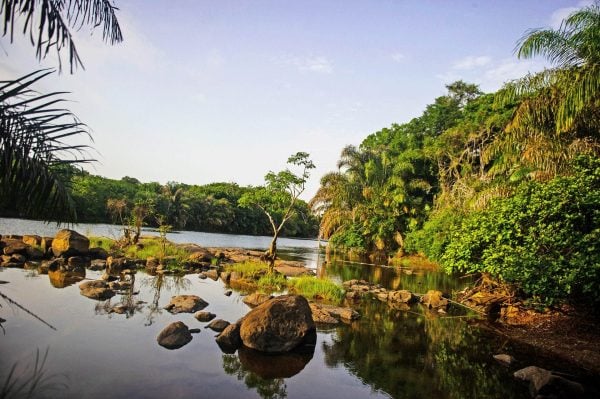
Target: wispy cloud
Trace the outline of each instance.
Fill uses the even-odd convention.
[[[326,74],[330,74],[334,72],[334,66],[332,61],[327,58],[323,56],[309,56],[305,57],[289,56],[279,57],[275,59],[276,62],[296,67],[299,71],[304,72],[308,72]]]
[[[491,61],[491,57],[487,56],[468,56],[456,61],[453,65],[453,69],[460,70],[470,70],[482,67],[488,65]]]
[[[555,29],[560,28],[562,21],[572,13],[584,7],[589,6],[593,3],[591,0],[583,0],[578,3],[577,6],[571,7],[560,8],[553,12],[550,18],[550,26]]]

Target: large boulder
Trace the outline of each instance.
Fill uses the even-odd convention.
[[[308,302],[304,297],[296,295],[283,295],[269,300],[250,311],[242,321],[240,329],[240,336],[245,346],[264,352],[276,353],[287,352],[302,344],[304,340],[315,333],[315,325]]]
[[[172,296],[170,303],[163,308],[174,314],[179,313],[193,313],[200,310],[204,309],[209,304],[201,298],[195,295],[181,295],[177,296]]]
[[[73,230],[63,229],[57,233],[52,241],[52,250],[55,256],[68,257],[78,255],[87,255],[89,248],[89,239]]]
[[[183,322],[179,321],[170,324],[161,331],[157,337],[157,341],[159,345],[168,349],[177,349],[187,344],[192,340],[192,336],[187,326]]]

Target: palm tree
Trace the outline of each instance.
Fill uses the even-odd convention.
[[[60,107],[63,100],[59,97],[62,93],[40,94],[32,89],[33,84],[53,72],[48,70],[41,70],[24,76],[14,81],[0,82],[0,187],[1,197],[4,203],[15,206],[22,212],[33,217],[38,216],[57,221],[73,220],[76,216],[73,203],[61,175],[62,167],[93,161],[85,157],[87,145],[70,145],[64,141],[80,134],[89,135],[87,128],[69,111]]]
[[[599,153],[600,145],[598,132],[600,125],[600,2],[596,1],[591,5],[575,12],[565,19],[557,30],[541,29],[530,31],[520,40],[516,51],[519,58],[546,57],[555,67],[509,83],[499,92],[498,101],[502,105],[519,102],[505,135],[500,135],[484,155],[489,159],[504,154],[504,164],[512,166],[516,164],[536,170],[540,176],[547,177],[564,172],[569,160],[575,155],[584,152]]]
[[[111,44],[115,44],[123,40],[121,30],[115,13],[116,7],[108,0],[2,0],[0,7],[0,16],[3,22],[3,36],[9,35],[11,43],[14,38],[15,27],[30,38],[32,44],[36,49],[36,55],[39,61],[46,57],[51,50],[55,49],[59,64],[59,70],[62,69],[61,50],[66,47],[69,55],[69,61],[71,74],[77,66],[84,68],[72,37],[71,29],[79,29],[85,25],[95,28],[101,25],[103,33],[103,40]]]

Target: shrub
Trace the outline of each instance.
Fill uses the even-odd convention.
[[[440,258],[442,266],[448,271],[475,272],[487,272],[505,281],[517,284],[523,291],[546,304],[551,304],[564,300],[574,300],[591,304],[600,304],[600,158],[580,157],[576,161],[573,175],[555,178],[547,183],[529,182],[522,184],[512,197],[493,201],[486,210],[472,213],[464,218],[456,230],[451,233],[444,253]]]

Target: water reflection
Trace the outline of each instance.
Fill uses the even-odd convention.
[[[60,270],[61,269],[53,270],[49,270],[48,273],[49,280],[52,286],[56,288],[64,288],[72,285],[81,281],[85,278],[86,274],[86,270],[82,268],[78,268],[70,271]]]
[[[153,324],[157,316],[161,314],[163,309],[159,305],[162,291],[167,291],[170,293],[180,293],[190,289],[192,285],[191,281],[183,275],[174,275],[166,276],[162,274],[158,274],[154,276],[148,276],[141,281],[141,285],[150,288],[152,292],[152,300],[147,307],[147,312],[145,326],[149,326]]]
[[[245,368],[238,356],[234,354],[223,354],[222,359],[223,369],[225,373],[236,377],[238,381],[243,381],[247,388],[251,389],[255,389],[259,396],[264,399],[283,399],[287,397],[287,387],[283,378],[264,379],[257,374]]]

